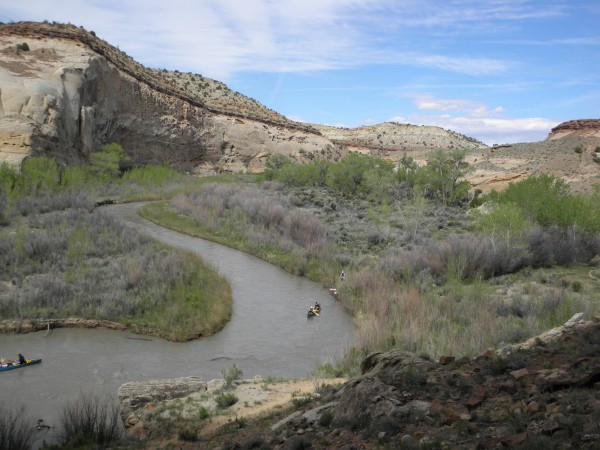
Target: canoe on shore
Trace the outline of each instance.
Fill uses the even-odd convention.
[[[7,363],[0,365],[0,371],[5,371],[17,369],[27,367],[33,365],[40,364],[42,361],[42,359],[36,359],[34,360],[27,360],[26,363],[22,364],[14,363]]]

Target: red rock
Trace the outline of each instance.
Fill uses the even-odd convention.
[[[527,376],[530,375],[530,372],[525,368],[517,370],[511,372],[510,375],[517,380],[518,380]]]
[[[472,408],[474,408],[480,405],[487,397],[487,391],[482,387],[477,387],[471,396],[466,402],[467,407]]]
[[[439,360],[439,363],[443,365],[447,365],[456,360],[454,356],[441,356]]]
[[[514,446],[519,444],[523,442],[528,439],[528,434],[525,432],[506,437],[501,439],[501,443],[506,446]]]

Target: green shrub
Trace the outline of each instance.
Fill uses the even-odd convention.
[[[180,180],[182,176],[180,173],[173,169],[162,166],[145,166],[143,167],[134,168],[124,173],[122,179],[122,183],[135,183],[142,186],[153,185],[161,185],[170,181]]]
[[[81,166],[76,166],[63,169],[60,176],[60,188],[66,190],[80,190],[81,188],[88,187],[89,184],[94,182],[94,177],[89,168]]]
[[[18,177],[18,174],[16,170],[5,162],[0,163],[0,193],[7,195],[11,195],[14,190],[15,190]]]
[[[600,205],[598,193],[592,196],[576,195],[569,194],[568,187],[564,180],[547,175],[532,176],[517,183],[510,183],[507,189],[501,193],[494,191],[487,195],[485,200],[491,200],[501,204],[514,203],[533,221],[537,222],[543,227],[557,226],[564,229],[572,226],[576,226],[590,233],[600,232]]]
[[[91,171],[98,177],[104,181],[117,176],[121,173],[121,165],[129,159],[125,154],[123,149],[120,144],[113,143],[103,146],[101,150],[90,155]]]
[[[55,192],[59,185],[60,178],[58,166],[54,159],[45,157],[32,157],[24,160],[21,167],[21,171],[17,180],[17,189],[21,195],[37,194],[47,192]]]
[[[198,434],[197,430],[196,430],[190,426],[188,426],[179,430],[178,435],[179,440],[186,442],[194,442],[198,441]]]
[[[308,392],[304,392],[296,391],[292,393],[291,399],[292,397],[292,402],[294,406],[298,408],[304,406],[313,402],[317,397],[315,394]]]
[[[224,409],[233,405],[239,401],[239,399],[235,394],[228,392],[218,395],[215,399],[217,406]]]
[[[236,380],[240,380],[243,375],[243,371],[239,368],[238,368],[235,363],[228,369],[221,369],[221,373],[225,382],[225,387],[230,388]]]
[[[198,417],[201,421],[208,419],[210,417],[210,413],[208,409],[207,408],[202,406],[202,407],[199,408]]]
[[[318,422],[320,426],[326,427],[330,426],[333,420],[333,415],[331,411],[329,410],[325,410],[321,415]]]

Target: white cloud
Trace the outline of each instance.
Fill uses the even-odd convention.
[[[544,139],[552,128],[558,125],[560,121],[541,118],[503,118],[504,108],[500,106],[491,108],[482,103],[461,99],[441,99],[426,95],[413,95],[414,102],[419,110],[439,112],[439,115],[430,115],[412,114],[407,117],[401,116],[394,116],[389,120],[396,122],[407,122],[412,124],[436,126],[447,129],[473,137],[489,145],[497,143],[536,142]]]
[[[505,143],[530,142],[536,142],[545,139],[551,129],[562,122],[543,118],[477,118],[461,116],[456,117],[446,116],[411,116],[408,122],[420,125],[432,125],[455,131],[477,139],[489,145]]]
[[[487,8],[469,0],[461,5],[468,14],[462,16],[445,6],[441,8],[439,1],[404,1],[401,8],[393,0],[293,0],[174,0],[170,2],[131,0],[125,1],[107,0],[103,2],[66,0],[51,2],[44,0],[31,0],[21,6],[16,3],[6,7],[0,16],[15,20],[46,20],[72,23],[96,32],[98,36],[119,47],[146,66],[196,72],[226,81],[232,74],[245,71],[286,72],[303,72],[356,67],[372,64],[390,64],[431,68],[447,71],[474,74],[498,73],[512,67],[512,63],[495,59],[415,50],[408,36],[420,21],[411,22],[414,18],[431,17],[433,21],[447,28],[455,28],[477,12]],[[403,29],[396,25],[403,22]]]
[[[504,108],[500,106],[490,109],[483,103],[462,99],[440,99],[427,95],[412,95],[415,104],[419,110],[446,111],[462,112],[471,117],[481,117],[496,116],[504,112]]]

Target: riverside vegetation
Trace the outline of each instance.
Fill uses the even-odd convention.
[[[591,317],[598,311],[597,255],[600,248],[600,195],[571,195],[563,180],[544,175],[513,184],[506,191],[476,198],[470,205],[467,199],[468,184],[460,180],[470,169],[464,161],[465,152],[453,151],[448,158],[438,151],[427,165],[420,167],[409,157],[403,159],[398,170],[379,158],[351,154],[338,163],[319,161],[301,166],[280,155],[271,158],[264,173],[252,183],[204,184],[196,191],[145,207],[141,214],[155,222],[250,252],[299,275],[306,276],[328,287],[337,286],[338,297],[355,318],[357,343],[336,367],[326,364],[320,371],[356,371],[361,359],[371,352],[398,348],[434,358],[447,354],[473,356],[488,348],[521,341],[567,321],[576,311]],[[344,269],[348,278],[341,284],[337,276]]]
[[[113,320],[157,327],[150,308],[168,308],[182,301],[175,309],[186,314],[157,314],[173,324],[199,308],[195,279],[180,263],[158,268],[158,264],[175,256],[156,258],[155,253],[183,256],[145,240],[92,208],[94,200],[166,199],[146,205],[141,214],[157,223],[250,252],[285,269],[338,289],[338,298],[355,318],[357,342],[343,359],[317,368],[315,374],[355,374],[360,362],[368,353],[395,348],[414,352],[428,359],[448,355],[473,356],[486,349],[520,341],[566,321],[577,311],[590,318],[598,312],[600,229],[600,191],[588,196],[570,194],[564,181],[543,175],[510,185],[507,191],[481,196],[468,203],[468,183],[461,180],[470,170],[464,151],[436,152],[427,164],[419,167],[409,156],[402,159],[397,170],[382,159],[351,153],[339,162],[317,161],[301,166],[280,155],[271,157],[263,174],[201,179],[184,176],[166,168],[150,167],[120,171],[125,164],[121,147],[109,146],[92,159],[91,166],[59,170],[53,159],[29,158],[19,174],[1,165],[0,241],[4,283],[11,287],[2,299],[3,317],[59,317],[64,314],[87,314],[91,317],[106,317],[106,305],[91,293],[103,291],[84,286],[126,274],[122,283],[110,283],[113,295],[122,301]],[[156,271],[143,286],[156,297],[138,293],[147,267]],[[166,275],[171,290],[166,293],[150,283]],[[348,276],[343,283],[337,278],[342,269]],[[57,294],[41,296],[39,287]],[[185,330],[181,337],[196,333]]]
[[[112,216],[94,207],[95,200],[113,196],[126,200],[152,197],[156,191],[162,194],[181,175],[169,169],[148,167],[130,170],[121,176],[119,169],[124,159],[121,147],[112,145],[93,155],[91,166],[59,169],[55,161],[47,158],[29,158],[18,173],[5,165],[0,166],[0,280],[2,288],[0,315],[3,319],[37,319],[78,317],[118,322],[136,329],[149,329],[171,340],[187,340],[203,335],[211,335],[223,327],[231,315],[231,292],[225,281],[194,255],[160,245],[121,223]]]

